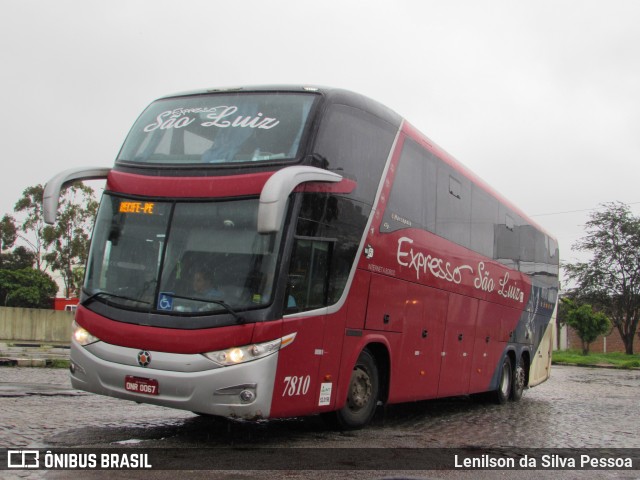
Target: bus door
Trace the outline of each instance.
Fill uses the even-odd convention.
[[[283,335],[296,334],[295,339],[290,346],[281,350],[279,361],[271,415],[276,416],[309,414],[317,408],[320,389],[319,369],[325,348],[323,340],[326,320],[326,314],[321,309],[327,305],[332,250],[335,242],[330,239],[303,237],[296,237],[291,258],[285,302],[285,318],[283,324]],[[317,315],[311,314],[315,310],[322,312]]]
[[[461,395],[468,393],[472,360],[474,351],[476,320],[478,309],[478,300],[473,298],[451,293],[449,299],[447,318],[444,341],[442,352],[442,361],[438,391],[438,397]]]

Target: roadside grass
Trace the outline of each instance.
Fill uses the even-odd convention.
[[[47,360],[46,365],[49,368],[61,368],[68,369],[70,365],[70,361],[65,359],[53,359],[51,360]]]
[[[556,363],[590,366],[609,366],[626,369],[636,368],[640,368],[640,354],[628,355],[619,352],[609,353],[590,353],[585,356],[578,350],[565,350],[561,351],[554,351],[552,357],[552,361],[555,365]]]

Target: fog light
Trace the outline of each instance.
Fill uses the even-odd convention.
[[[250,390],[244,390],[240,393],[240,397],[242,401],[248,403],[252,402],[255,398],[255,393]]]
[[[69,370],[71,374],[75,376],[82,375],[86,375],[86,373],[82,366],[76,363],[71,361],[69,366]]]

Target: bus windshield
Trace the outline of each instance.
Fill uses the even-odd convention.
[[[105,194],[100,207],[90,250],[84,293],[98,301],[126,309],[163,314],[201,315],[221,313],[229,310],[245,310],[265,305],[271,302],[271,288],[277,262],[279,234],[257,234],[257,221],[258,199],[209,202],[162,202],[142,201]]]
[[[159,100],[151,104],[139,118],[130,132],[118,157],[118,162],[142,164],[168,164],[187,165],[222,164],[244,162],[270,162],[297,158],[312,105],[317,96],[313,94],[261,93],[243,93],[239,94],[217,94],[177,97]]]

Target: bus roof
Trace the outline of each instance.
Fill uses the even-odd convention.
[[[359,108],[373,114],[399,129],[403,120],[400,115],[388,107],[368,97],[348,90],[329,87],[294,85],[265,85],[259,86],[227,87],[197,90],[182,92],[161,97],[161,99],[185,96],[216,94],[251,93],[306,93],[322,95],[329,103],[338,104],[343,104]]]
[[[485,181],[421,132],[392,109],[370,98],[358,93],[344,89],[323,86],[309,85],[261,85],[256,86],[240,86],[224,87],[187,91],[163,96],[161,99],[178,97],[217,94],[250,93],[306,93],[322,95],[326,100],[328,104],[343,104],[364,110],[384,120],[398,129],[402,127],[405,132],[415,139],[420,141],[436,155],[455,169],[478,185],[533,226],[555,240],[554,236],[550,234],[521,210],[493,188]]]

